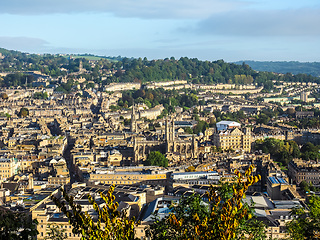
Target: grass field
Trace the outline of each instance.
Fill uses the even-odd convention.
[[[98,61],[96,60],[106,59],[110,61],[111,62],[116,62],[118,61],[114,59],[110,59],[107,57],[92,56],[86,55],[67,55],[66,57],[72,56],[71,57],[76,59],[77,58],[84,58],[88,60],[89,60]]]

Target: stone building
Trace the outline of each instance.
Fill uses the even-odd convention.
[[[0,158],[0,181],[4,179],[7,179],[11,177],[16,174],[17,174],[18,168],[20,164],[12,158]]]
[[[108,153],[107,159],[108,165],[115,166],[121,166],[122,164],[122,154],[117,150],[114,149],[112,150]]]
[[[242,129],[238,126],[242,126],[240,124],[236,124],[232,121],[230,126],[227,124],[222,124],[217,123],[217,126],[220,126],[217,130],[213,135],[213,142],[215,146],[219,147],[223,150],[237,150],[246,152],[250,152],[251,150],[251,145],[252,141],[251,130],[250,128],[244,128]]]
[[[294,199],[294,192],[296,191],[295,186],[296,185],[290,185],[284,178],[278,177],[268,177],[267,180],[267,192],[271,199],[274,200],[279,200],[283,199],[283,200],[287,199],[290,200]]]
[[[166,186],[169,184],[170,179],[170,175],[168,171],[155,170],[133,171],[120,171],[106,170],[102,168],[101,169],[97,169],[90,174],[90,181],[94,182],[98,181],[105,184],[128,185],[135,184],[148,184]]]
[[[194,135],[181,135],[176,136],[175,127],[175,122],[172,118],[172,120],[166,119],[164,137],[159,139],[149,140],[142,138],[134,137],[134,161],[137,162],[146,159],[148,154],[152,151],[159,151],[165,154],[175,154],[179,155],[181,160],[197,158],[198,154],[198,143]]]
[[[293,159],[288,165],[288,175],[292,180],[294,183],[299,184],[303,181],[305,181],[314,185],[319,185],[320,183],[320,164],[315,164],[309,161],[305,161],[301,159]]]

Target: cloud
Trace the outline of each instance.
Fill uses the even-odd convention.
[[[16,37],[0,36],[0,45],[2,48],[18,50],[23,51],[38,51],[42,49],[45,49],[48,44],[48,42],[42,39],[37,38],[23,37]]]
[[[119,1],[111,0],[40,0],[0,0],[0,13],[27,15],[35,15],[61,13],[76,13],[89,12],[100,13],[102,12],[115,14],[116,16],[125,17],[150,18],[200,18],[207,17],[212,14],[236,9],[247,4],[244,0],[200,0],[198,1],[190,0],[117,0]]]
[[[201,21],[191,31],[189,27],[182,30],[184,31],[190,31],[202,34],[220,35],[239,36],[316,36],[320,36],[320,30],[319,26],[320,18],[320,9],[311,9],[303,8],[305,9],[275,10],[262,11],[252,10],[230,11],[229,13],[217,14],[213,15],[205,20]]]

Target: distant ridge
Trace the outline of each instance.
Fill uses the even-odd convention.
[[[196,58],[181,57],[179,60],[173,57],[155,60],[149,60],[146,58],[107,57],[90,54],[31,54],[8,50],[0,48],[0,72],[7,73],[14,73],[8,75],[0,82],[0,86],[22,86],[25,82],[25,77],[18,75],[20,71],[24,72],[29,71],[39,71],[43,74],[49,75],[54,78],[63,76],[67,73],[79,73],[80,65],[82,69],[86,69],[88,79],[95,79],[96,83],[105,85],[114,82],[139,82],[143,83],[153,81],[187,80],[195,84],[214,84],[218,83],[249,84],[253,83],[259,86],[264,86],[264,91],[271,91],[273,87],[273,80],[289,82],[313,82],[320,83],[319,62],[313,72],[302,70],[298,62],[282,62],[281,68],[273,68],[267,71],[266,66],[270,66],[271,62],[265,62],[265,68],[254,68],[260,71],[254,70],[250,65],[246,64],[241,61],[241,64],[229,63],[223,60],[209,61],[203,61]],[[71,90],[72,80],[68,86],[66,92]],[[294,74],[290,73],[286,74],[276,74],[279,73],[286,73],[292,70]],[[264,62],[249,61],[248,63],[262,63]],[[287,67],[292,65],[295,64],[291,69]],[[308,74],[297,74],[304,72]]]
[[[289,72],[296,75],[297,74],[309,74],[316,77],[320,77],[320,62],[309,62],[287,61],[261,61],[246,60],[242,61],[234,62],[236,64],[241,64],[244,62],[250,66],[253,69],[257,71],[265,71],[269,72],[282,73],[284,74]]]

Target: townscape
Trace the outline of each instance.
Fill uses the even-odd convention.
[[[125,59],[99,59],[89,60],[84,56],[55,56],[66,61],[52,69],[49,62],[55,57],[43,56],[45,63],[37,69],[32,69],[32,56],[17,64],[18,57],[4,51],[0,56],[0,65],[4,66],[0,73],[0,155],[0,209],[24,212],[37,220],[37,239],[46,239],[48,228],[53,225],[59,226],[67,239],[80,239],[82,235],[73,233],[67,218],[51,200],[51,196],[61,197],[61,188],[66,190],[83,209],[93,216],[95,212],[87,197],[88,192],[100,203],[98,191],[106,193],[111,185],[115,185],[114,197],[120,208],[126,210],[128,215],[140,221],[135,231],[138,239],[145,239],[145,227],[153,223],[155,212],[160,216],[168,215],[169,206],[179,201],[182,196],[199,195],[204,202],[210,185],[217,186],[222,183],[232,183],[236,177],[235,169],[243,173],[252,165],[254,169],[253,174],[261,176],[261,180],[249,187],[244,200],[253,208],[255,217],[265,224],[266,239],[284,239],[287,235],[286,224],[292,220],[291,210],[296,207],[306,207],[306,200],[310,193],[316,194],[320,183],[319,155],[320,133],[320,121],[319,78],[272,73],[264,75],[266,79],[259,82],[260,75],[245,64],[237,66],[244,71],[231,72],[222,80],[213,75],[217,70],[209,67],[208,74],[181,71],[179,76],[148,81],[148,77],[133,76],[131,80],[127,80],[132,72],[125,64],[137,64],[138,68],[156,63],[147,60]],[[195,62],[190,59],[166,59],[163,63],[181,64],[181,60]],[[217,66],[229,65],[219,60]],[[211,70],[213,79],[202,80],[210,75]]]

